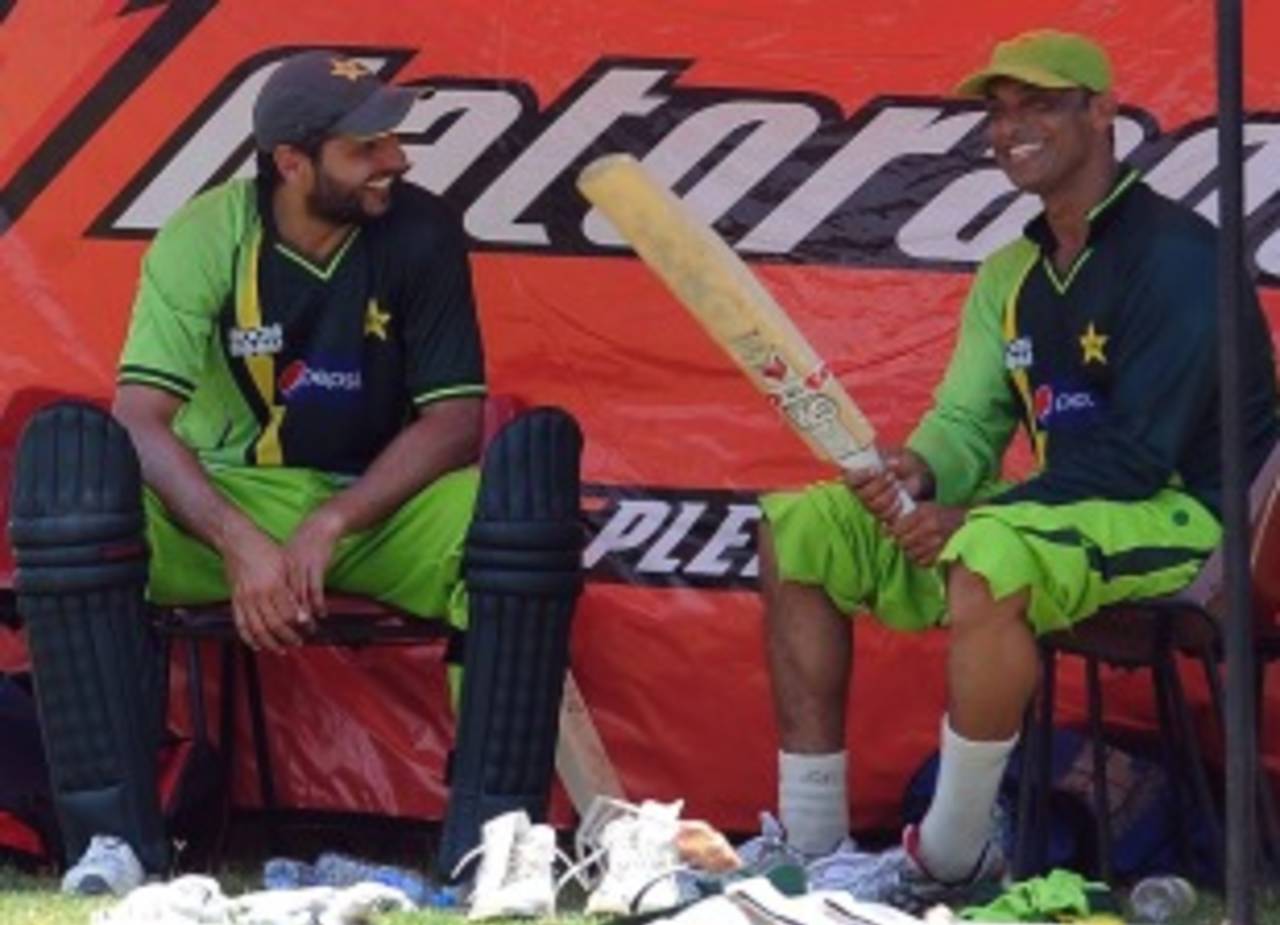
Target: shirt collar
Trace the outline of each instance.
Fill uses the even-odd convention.
[[[1086,217],[1089,224],[1088,245],[1094,244],[1120,211],[1116,206],[1127,199],[1127,193],[1137,185],[1141,175],[1140,170],[1123,165],[1108,195],[1089,210]],[[1043,251],[1050,252],[1055,249],[1057,243],[1043,210],[1024,227],[1024,235],[1039,246]]]

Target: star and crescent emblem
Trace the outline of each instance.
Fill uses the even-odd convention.
[[[1083,364],[1087,365],[1094,362],[1102,365],[1106,365],[1105,347],[1109,339],[1108,335],[1101,334],[1096,329],[1094,323],[1090,322],[1084,333],[1079,339],[1082,352]]]
[[[365,65],[356,59],[348,58],[332,58],[330,76],[340,77],[354,82],[372,73]]]
[[[387,325],[391,317],[391,313],[380,310],[376,299],[370,299],[365,312],[363,332],[365,336],[372,336],[384,341],[387,341]]]

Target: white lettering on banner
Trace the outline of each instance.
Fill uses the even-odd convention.
[[[412,165],[407,178],[438,194],[442,194],[504,134],[521,115],[523,107],[518,97],[509,91],[469,89],[440,89],[415,103],[399,130],[405,152]],[[447,118],[455,119],[439,138],[430,143],[414,140],[413,135],[424,135]]]
[[[1246,151],[1246,158],[1244,166],[1244,207],[1246,212],[1254,212],[1280,192],[1280,125],[1269,123],[1246,125],[1243,139]],[[1216,224],[1218,220],[1219,198],[1216,191],[1211,191],[1196,210]],[[1210,159],[1210,169],[1216,169],[1216,156]],[[1217,134],[1215,129],[1211,133],[1216,148]]]
[[[1166,196],[1179,200],[1189,197],[1197,187],[1208,179],[1209,173],[1215,169],[1216,159],[1216,129],[1200,130],[1184,139],[1148,172],[1146,179],[1152,187]]]
[[[734,566],[733,562],[722,557],[727,551],[735,549],[748,549],[753,542],[754,536],[744,528],[755,524],[762,518],[758,504],[729,504],[728,513],[708,542],[689,563],[685,571],[690,574],[717,576],[726,575]],[[758,576],[758,557],[753,556],[741,571],[743,577],[753,578]]]
[[[626,494],[645,491],[645,498],[626,497],[608,501],[603,508],[592,510],[587,515],[591,533],[583,558],[584,567],[593,581],[619,581],[629,584],[715,588],[740,588],[753,586],[760,568],[754,547],[754,528],[762,513],[751,492],[660,489],[645,490],[628,487]],[[617,490],[594,486],[587,489],[589,496],[603,493],[607,499]]]
[[[911,154],[941,154],[952,148],[984,118],[983,112],[970,112],[944,118],[942,109],[888,107],[879,113],[740,242],[739,249],[748,252],[788,252],[802,241],[855,191],[896,158]]]
[[[666,97],[647,92],[670,73],[662,69],[617,69],[607,73],[541,134],[480,196],[465,214],[464,223],[468,232],[478,239],[531,244],[547,244],[549,239],[544,226],[539,223],[520,223],[516,220],[564,169],[567,162],[573,161],[623,115],[645,115],[663,103]]]
[[[655,177],[673,187],[696,165],[736,132],[748,126],[754,126],[748,136],[683,196],[686,205],[712,225],[740,201],[770,172],[789,157],[820,125],[821,115],[810,106],[797,103],[725,103],[710,108],[687,119],[660,142],[642,161]],[[614,228],[596,209],[592,209],[585,220],[584,233],[597,244],[619,246],[624,243]]]
[[[1013,189],[1000,169],[990,168],[961,176],[910,218],[897,235],[897,243],[907,255],[925,260],[980,261],[986,254],[1015,237],[1024,225],[1038,213],[1041,207],[1037,198],[1029,195],[1016,196],[995,221],[990,221],[982,231],[966,239],[963,231],[982,213],[1002,198],[1009,197]]]
[[[648,549],[637,566],[640,571],[659,573],[671,573],[679,569],[682,564],[681,560],[670,555],[673,549],[686,538],[707,507],[706,503],[685,501],[679,504],[677,516],[662,534]]]
[[[619,502],[617,509],[607,522],[595,535],[584,551],[583,558],[584,567],[591,569],[608,554],[639,548],[659,530],[670,511],[670,505],[662,501],[624,500]]]
[[[685,87],[678,80],[691,61],[602,58],[558,98],[542,105],[531,88],[516,81],[443,76],[429,81],[434,93],[414,104],[401,134],[413,167],[409,177],[450,200],[480,248],[578,254],[623,247],[612,228],[568,187],[571,175],[597,153],[624,148],[637,154],[707,222],[721,222],[743,253],[813,263],[877,267],[971,266],[1017,234],[1039,207],[1033,196],[1017,196],[993,164],[981,130],[986,113],[973,101],[881,97],[848,114],[828,97],[756,88]],[[88,233],[135,236],[154,232],[182,203],[221,177],[252,173],[251,101],[277,61],[250,64],[209,96],[105,209]],[[1217,211],[1214,129],[1205,120],[1162,135],[1156,122],[1142,110],[1128,109],[1116,122],[1117,152],[1144,170],[1153,187],[1211,216]],[[1246,125],[1246,210],[1257,263],[1273,285],[1280,276],[1280,130],[1274,113],[1253,113]],[[386,68],[399,52],[361,57],[372,69]]]

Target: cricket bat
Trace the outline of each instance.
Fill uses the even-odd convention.
[[[881,470],[885,467],[876,446],[874,428],[782,308],[732,248],[630,155],[617,153],[596,160],[581,172],[576,185],[583,195],[610,220],[622,236],[774,406],[815,453],[846,470]],[[900,515],[914,510],[913,500],[899,487]]]
[[[625,794],[618,776],[592,718],[589,709],[573,675],[570,671],[566,674],[559,719],[559,731],[555,759],[557,773],[580,819],[586,819],[599,797],[625,801]]]

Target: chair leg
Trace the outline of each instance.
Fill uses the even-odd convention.
[[[1014,876],[1017,881],[1033,877],[1033,815],[1036,798],[1034,780],[1036,772],[1035,758],[1038,753],[1036,744],[1038,732],[1036,718],[1039,702],[1043,694],[1042,689],[1028,706],[1024,714],[1021,737],[1017,810],[1017,829],[1015,839]]]
[[[266,821],[268,848],[274,855],[282,852],[277,817],[278,807],[266,725],[259,671],[255,653],[247,649],[241,649],[245,671],[254,750],[257,765],[260,796]]]
[[[188,699],[193,739],[206,754],[216,754],[220,774],[221,788],[215,830],[209,843],[209,854],[207,862],[213,870],[219,868],[224,860],[230,816],[230,780],[227,774],[228,766],[225,754],[225,740],[222,751],[214,752],[207,720],[203,665],[201,659],[201,641],[196,637],[187,637],[185,641]],[[222,695],[224,710],[227,694],[225,687]]]
[[[1156,700],[1163,765],[1167,775],[1174,800],[1173,815],[1174,832],[1179,850],[1179,863],[1183,871],[1190,872],[1193,867],[1190,837],[1185,817],[1185,809],[1190,801],[1184,792],[1185,778],[1178,763],[1177,728],[1174,718],[1167,670],[1168,646],[1159,642],[1151,668]]]
[[[1261,736],[1267,727],[1264,719],[1266,701],[1264,688],[1266,667],[1266,662],[1260,659],[1255,666],[1255,684],[1256,722],[1258,740],[1255,774],[1258,788],[1258,805],[1261,811],[1261,837],[1258,842],[1261,849],[1260,855],[1271,878],[1280,880],[1280,814],[1277,810],[1274,792],[1262,761],[1262,747]],[[1219,715],[1225,716],[1225,711]]]
[[[1201,813],[1209,829],[1211,846],[1215,868],[1225,881],[1225,843],[1218,811],[1218,805],[1213,796],[1201,748],[1190,715],[1182,685],[1172,653],[1168,657],[1168,669],[1172,702],[1181,731],[1181,737],[1185,743],[1193,790],[1197,798]]]
[[[1099,660],[1091,655],[1086,661],[1088,696],[1088,716],[1092,749],[1093,783],[1092,787],[1096,832],[1097,862],[1097,876],[1101,881],[1111,880],[1111,850],[1110,805],[1107,771],[1107,753],[1103,733],[1103,695],[1101,686]]]
[[[1036,736],[1036,757],[1035,808],[1033,814],[1032,842],[1034,851],[1033,860],[1033,873],[1042,873],[1048,869],[1051,826],[1050,815],[1052,782],[1053,726],[1056,691],[1056,653],[1046,646],[1041,646],[1040,650],[1043,685],[1043,693],[1040,704],[1039,730]]]
[[[193,740],[204,745],[211,745],[206,720],[206,706],[204,694],[203,671],[200,659],[199,643],[198,639],[190,638],[185,641],[188,701]]]
[[[215,870],[221,869],[224,864],[229,837],[232,808],[233,771],[234,767],[236,700],[235,642],[223,640],[219,644],[221,689],[220,696],[219,739],[221,750],[221,767],[224,790],[220,827],[214,842],[211,861]]]

